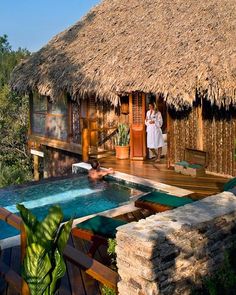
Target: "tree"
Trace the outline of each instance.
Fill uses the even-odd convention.
[[[29,109],[28,102],[28,97],[18,95],[10,90],[8,84],[12,70],[22,59],[28,57],[30,54],[28,50],[19,48],[16,52],[12,50],[7,38],[7,34],[0,37],[0,163],[1,167],[0,176],[0,187],[3,186],[16,183],[20,183],[30,178],[31,170],[30,157],[27,151],[27,140],[28,118],[28,113]]]

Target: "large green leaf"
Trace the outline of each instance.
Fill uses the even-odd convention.
[[[62,253],[66,245],[70,234],[73,221],[74,220],[71,220],[61,226],[60,230],[58,235],[57,246],[60,252],[61,253]]]
[[[17,205],[25,225],[28,237],[27,238],[27,244],[26,255],[23,264],[23,272],[22,274],[29,286],[31,295],[53,295],[56,287],[57,281],[64,275],[66,268],[63,258],[63,254],[62,253],[68,240],[72,225],[72,220],[71,220],[59,227],[63,219],[62,209],[58,206],[52,206],[50,209],[48,214],[42,222],[39,222],[33,214],[26,208],[22,205]]]
[[[57,248],[54,253],[55,264],[55,268],[53,269],[51,282],[50,286],[50,290],[49,294],[52,295],[53,295],[56,287],[57,280],[63,277],[66,271],[66,267],[65,263],[63,259],[63,257],[58,250]]]
[[[57,236],[59,226],[63,219],[63,214],[60,207],[58,206],[52,206],[50,210],[48,215],[46,217],[41,223],[37,224],[35,235],[37,237],[38,243],[39,243],[49,250],[52,246],[52,244],[55,240]]]
[[[27,236],[27,244],[30,244],[36,241],[36,237],[34,235],[36,228],[39,223],[39,222],[35,216],[23,205],[21,204],[17,204],[16,206],[20,213],[21,217],[23,221]]]
[[[28,284],[30,289],[31,295],[38,295],[45,294],[44,292],[46,289],[50,284],[51,280],[49,272],[51,269],[51,263],[48,254],[42,246],[38,244],[33,243],[27,247],[26,250],[26,255],[23,264],[23,270],[22,274],[25,280]]]

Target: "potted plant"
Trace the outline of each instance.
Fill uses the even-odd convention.
[[[126,124],[120,123],[118,126],[118,130],[115,139],[115,143],[116,157],[119,159],[128,159],[129,157],[129,143],[130,137],[129,132],[129,128]]]

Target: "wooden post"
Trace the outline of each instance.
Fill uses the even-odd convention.
[[[82,159],[85,163],[86,162],[89,160],[89,130],[88,128],[84,128],[82,131]]]
[[[20,233],[21,243],[21,265],[23,262],[24,258],[26,254],[27,240],[27,238],[25,228],[23,222],[21,221],[20,229],[21,235]],[[25,280],[22,279],[22,283],[21,292],[22,295],[30,295],[30,293],[28,285],[25,281]]]
[[[33,163],[34,169],[34,180],[37,181],[39,180],[39,156],[35,155],[33,155],[33,159],[34,165]]]
[[[67,112],[68,116],[68,127],[67,142],[71,142],[73,139],[73,123],[72,108],[72,104],[71,100],[68,100],[67,98],[67,104],[68,108]]]
[[[171,142],[170,138],[171,134],[170,130],[171,120],[168,110],[168,107],[167,109],[167,158],[166,165],[167,163],[167,168],[170,168],[171,162],[170,155],[171,157],[170,152],[170,146]]]
[[[203,150],[203,128],[202,111],[202,106],[198,106],[197,109],[197,147],[199,150]]]
[[[29,136],[32,135],[33,121],[33,94],[34,93],[30,92],[29,97],[29,125],[28,134]]]
[[[130,159],[134,158],[133,157],[133,136],[132,132],[133,122],[133,94],[131,93],[129,93],[129,119],[130,135]]]
[[[147,157],[147,147],[146,130],[145,122],[146,114],[146,95],[143,91],[142,93],[142,113],[143,129],[143,159],[146,159]]]

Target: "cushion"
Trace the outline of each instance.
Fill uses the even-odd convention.
[[[116,234],[116,228],[122,225],[127,224],[127,222],[120,220],[103,216],[98,215],[94,217],[93,217],[78,224],[75,226],[79,229],[82,229],[91,231],[95,234],[100,235],[106,238],[115,238]]]
[[[193,200],[189,198],[183,197],[179,197],[160,192],[151,192],[142,197],[138,199],[138,201],[151,202],[172,207],[177,207],[185,205],[193,202]]]
[[[189,165],[190,164],[186,161],[181,161],[174,164],[182,166],[184,167],[188,167]]]
[[[233,188],[228,190],[230,192],[234,194],[235,196],[236,194],[236,187]]]
[[[189,168],[198,169],[202,168],[203,166],[199,164],[189,164]]]
[[[223,191],[227,191],[234,188],[236,185],[236,178],[234,178],[225,183],[223,187]]]

